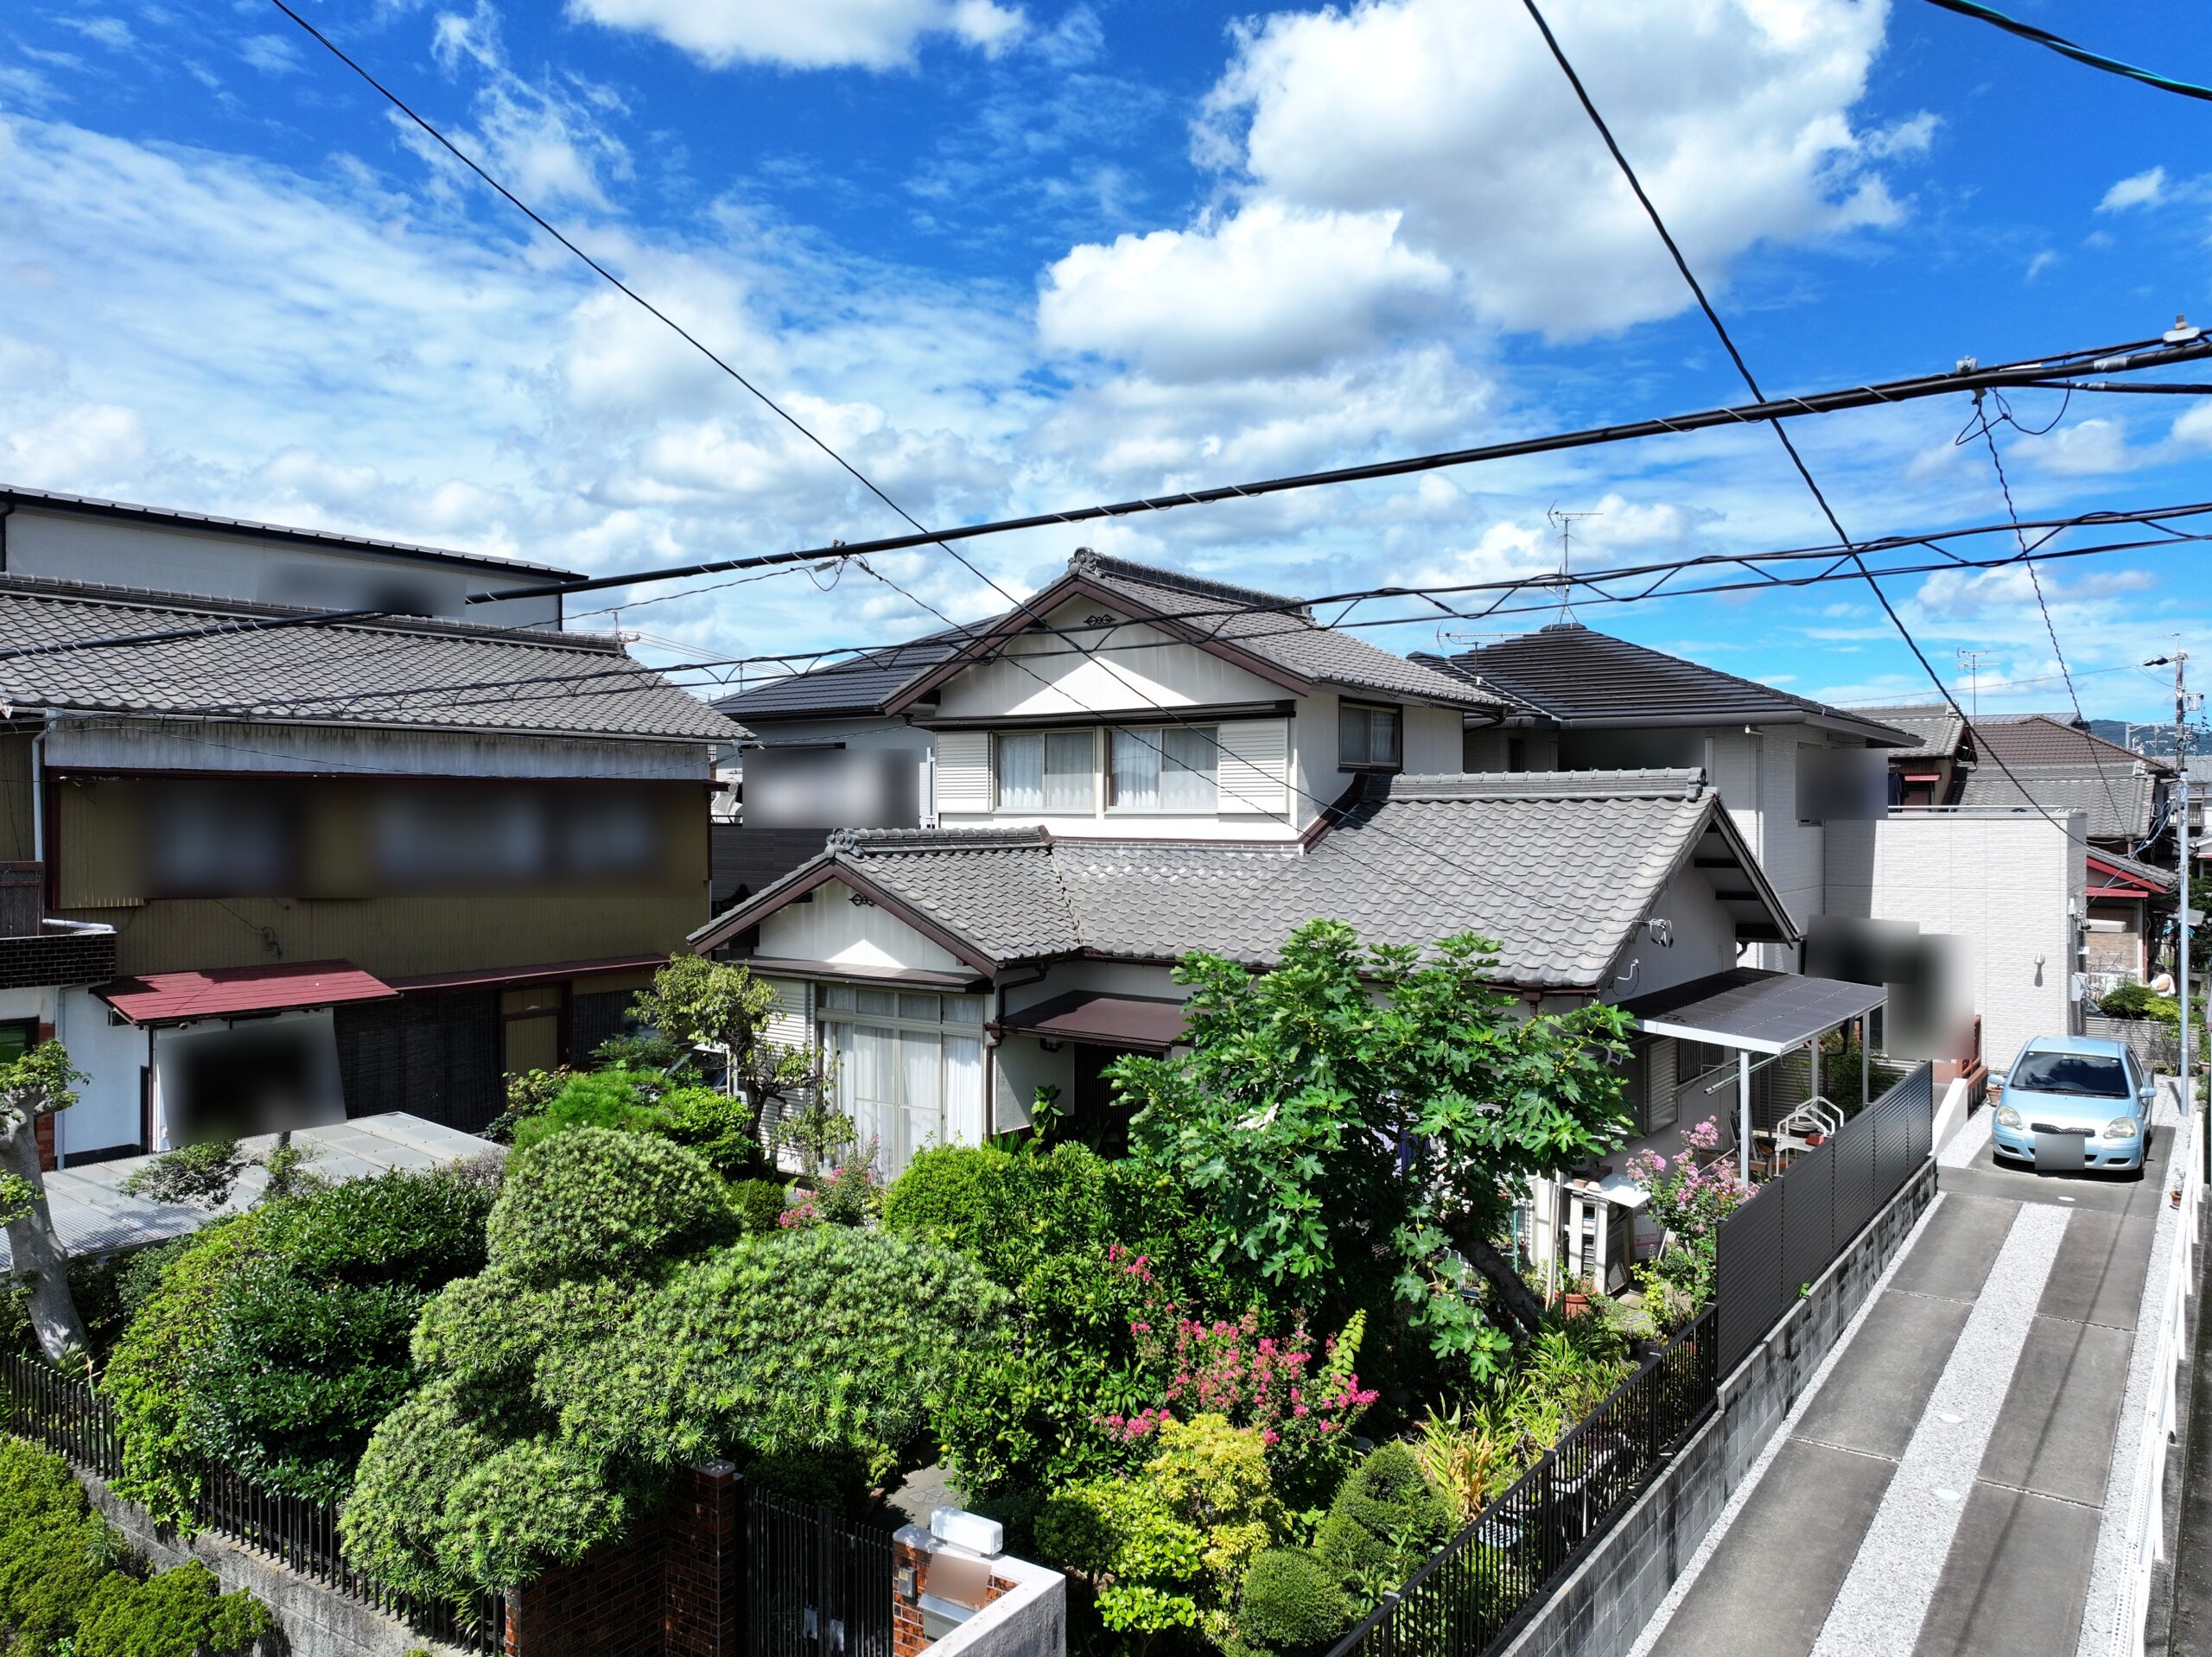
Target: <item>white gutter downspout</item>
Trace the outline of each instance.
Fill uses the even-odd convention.
[[[1751,1054],[1747,1050],[1738,1050],[1738,1082],[1739,1119],[1739,1181],[1747,1189],[1751,1184],[1751,1160],[1752,1133]]]
[[[41,883],[45,877],[45,791],[43,778],[44,751],[48,732],[46,725],[42,723],[32,739],[30,747],[31,812],[34,832],[34,860],[40,864]]]

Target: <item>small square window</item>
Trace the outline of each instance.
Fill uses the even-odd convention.
[[[1396,708],[1347,702],[1340,703],[1340,768],[1398,771],[1402,764],[1402,711]]]

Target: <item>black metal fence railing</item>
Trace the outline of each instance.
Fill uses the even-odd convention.
[[[831,1511],[757,1490],[749,1491],[746,1508],[745,1595],[747,1657],[893,1657],[893,1562],[891,1534],[881,1528],[849,1523]]]
[[[1611,1525],[1714,1407],[1719,1376],[1715,1313],[1710,1307],[1599,1405],[1336,1646],[1328,1657],[1472,1657],[1492,1647],[1541,1603],[1543,1592]]]
[[[504,1645],[504,1603],[498,1595],[485,1595],[466,1607],[399,1594],[346,1562],[340,1549],[338,1506],[272,1492],[226,1467],[209,1463],[197,1470],[200,1491],[193,1514],[200,1527],[248,1546],[314,1582],[407,1622],[417,1633],[475,1652],[498,1654]],[[99,1478],[113,1479],[123,1472],[122,1443],[109,1402],[86,1382],[63,1374],[22,1354],[0,1354],[0,1430],[59,1453]]]
[[[1718,1314],[1719,1373],[1732,1371],[1925,1162],[1930,1152],[1934,1096],[1931,1066],[1923,1062],[1816,1150],[1798,1159],[1781,1178],[1770,1181],[1717,1228],[1713,1300]]]

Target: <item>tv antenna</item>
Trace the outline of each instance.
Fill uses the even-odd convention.
[[[1559,531],[1560,548],[1559,574],[1560,580],[1560,600],[1559,621],[1571,620],[1571,545],[1573,524],[1577,521],[1604,515],[1599,511],[1562,511],[1555,501],[1546,513],[1547,519]]]

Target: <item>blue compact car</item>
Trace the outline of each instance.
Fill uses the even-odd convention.
[[[2007,1076],[1991,1132],[1997,1157],[2032,1163],[2038,1171],[2120,1171],[2140,1172],[2144,1164],[2155,1083],[2141,1071],[2131,1050],[2117,1041],[2082,1037],[2035,1038],[2022,1049]]]

